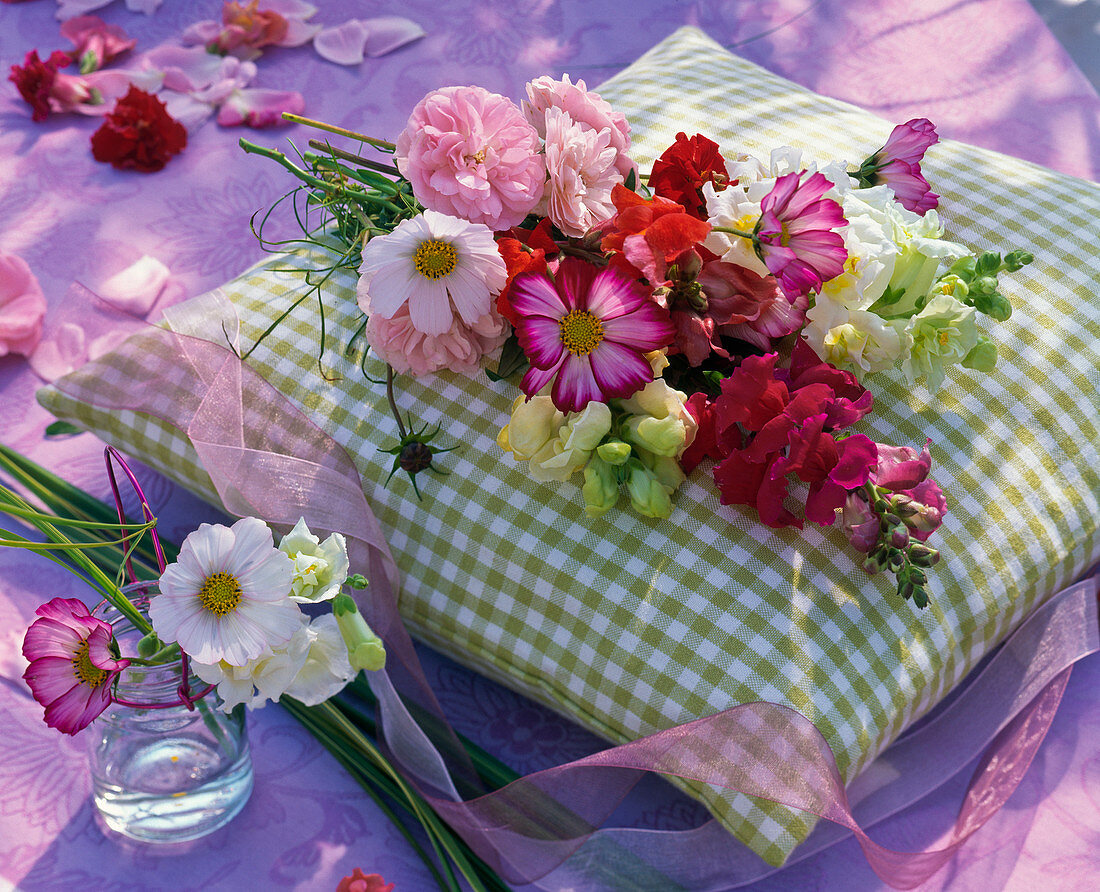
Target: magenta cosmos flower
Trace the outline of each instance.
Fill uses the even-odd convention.
[[[25,635],[22,652],[30,664],[23,676],[36,700],[45,707],[45,720],[48,725],[68,734],[74,734],[88,726],[111,702],[110,688],[118,674],[129,665],[129,660],[116,658],[111,651],[113,633],[109,624],[91,616],[85,605],[77,599],[54,598],[37,609],[38,619],[32,624]]]
[[[414,109],[403,132],[398,136],[394,158],[399,171],[411,182],[415,196],[426,208],[501,231],[520,223],[542,198],[546,171],[537,132],[512,101],[478,86],[446,87],[429,93]]]
[[[865,160],[856,174],[861,186],[887,185],[892,189],[898,202],[907,209],[921,215],[938,206],[938,195],[932,192],[928,182],[921,172],[921,162],[927,149],[938,141],[939,137],[932,122],[924,118],[919,118],[897,125],[892,131],[883,147],[869,158]]]
[[[803,178],[805,173],[794,172],[780,177],[761,203],[761,214],[755,232],[758,253],[790,301],[817,288],[842,272],[847,256],[842,235],[834,230],[847,224],[840,205],[822,196],[834,186],[824,175],[818,172]]]
[[[599,268],[573,257],[562,261],[554,277],[536,274],[519,275],[512,284],[509,299],[518,317],[516,335],[531,364],[520,385],[529,398],[553,381],[552,402],[562,412],[580,412],[589,402],[628,397],[654,378],[652,368],[644,353],[669,345],[675,331],[667,310],[656,304],[644,288],[613,270]]]

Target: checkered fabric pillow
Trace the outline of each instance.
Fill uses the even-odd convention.
[[[401,610],[414,634],[445,653],[579,721],[617,743],[747,701],[762,699],[792,706],[821,728],[848,779],[914,720],[929,709],[1038,604],[1100,558],[1097,530],[1100,457],[1100,266],[1099,187],[984,150],[944,141],[930,149],[923,167],[942,201],[949,237],[977,248],[1021,247],[1033,251],[1036,262],[1002,282],[1017,311],[996,331],[1002,358],[993,375],[955,368],[934,398],[892,373],[868,377],[876,407],[858,429],[879,441],[918,446],[931,436],[936,477],[947,493],[950,511],[937,539],[944,558],[933,573],[932,605],[922,612],[896,598],[888,577],[866,578],[838,529],[770,530],[749,511],[720,506],[712,481],[701,469],[674,497],[674,514],[666,522],[640,518],[626,508],[590,520],[576,486],[539,486],[494,443],[517,390],[509,384],[449,375],[404,381],[399,404],[420,423],[441,424],[445,439],[460,446],[445,459],[451,475],[425,480],[430,495],[420,503],[403,476],[384,486],[392,458],[378,449],[396,441],[383,387],[363,378],[359,340],[347,347],[359,324],[352,276],[336,277],[326,289],[326,378],[318,376],[316,301],[303,301],[248,360],[353,455],[403,575]],[[728,53],[695,29],[684,28],[600,89],[633,124],[635,157],[644,169],[681,131],[706,133],[726,148],[766,156],[774,146],[795,145],[820,162],[842,157],[856,163],[884,142],[892,124],[784,81]],[[97,412],[47,388],[40,398],[58,416],[86,426],[210,499],[215,497],[191,447],[173,431],[145,417]],[[812,827],[810,817],[742,796],[694,789],[731,831],[772,864],[780,864]],[[248,344],[303,291],[300,276],[255,269],[223,288],[242,319],[242,342]],[[170,324],[183,329],[209,311],[209,297],[179,307]],[[368,357],[365,372],[381,380],[382,366]]]

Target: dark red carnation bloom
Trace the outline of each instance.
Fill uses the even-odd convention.
[[[71,64],[71,56],[61,51],[54,51],[46,61],[40,60],[36,49],[26,53],[23,66],[13,65],[8,79],[15,84],[21,96],[32,109],[32,120],[37,121],[45,120],[51,112],[50,97],[59,69]]]
[[[127,94],[119,99],[115,107],[91,138],[93,155],[96,160],[109,163],[116,168],[152,172],[162,169],[170,158],[182,151],[188,141],[185,128],[167,113],[165,104],[154,96],[131,85]]]
[[[676,135],[675,142],[655,161],[648,184],[656,194],[680,204],[690,215],[699,219],[707,219],[705,200],[700,192],[706,182],[713,182],[716,189],[724,189],[729,180],[724,160],[720,153],[718,144],[699,134],[689,138],[682,132]]]

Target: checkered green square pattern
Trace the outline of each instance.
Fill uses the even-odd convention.
[[[931,436],[936,476],[949,496],[949,513],[938,539],[944,558],[934,572],[931,606],[923,612],[897,600],[887,577],[866,578],[838,530],[770,531],[749,512],[719,505],[714,485],[701,469],[676,495],[671,519],[652,522],[623,509],[589,520],[577,486],[540,486],[494,444],[516,392],[509,384],[446,375],[402,382],[400,407],[460,447],[444,459],[450,476],[423,479],[429,496],[420,503],[403,476],[384,486],[392,458],[378,450],[396,439],[383,387],[363,378],[353,277],[337,276],[325,290],[327,342],[318,374],[318,303],[306,299],[252,354],[250,362],[354,456],[403,575],[401,609],[413,633],[440,650],[618,742],[760,698],[795,707],[822,729],[848,778],[931,707],[1041,601],[1100,559],[1098,535],[1100,386],[1100,187],[987,151],[945,141],[929,150],[924,169],[942,201],[949,237],[977,248],[1029,248],[1037,260],[1002,284],[1017,310],[996,332],[1002,361],[990,376],[955,368],[934,398],[891,373],[866,379],[877,402],[860,429],[877,441],[918,446]],[[637,159],[644,169],[680,131],[706,133],[729,151],[766,156],[773,147],[795,144],[820,163],[840,157],[856,164],[883,143],[893,125],[840,102],[819,97],[730,55],[695,29],[674,34],[600,90],[633,124]],[[47,388],[40,398],[57,416],[82,424],[209,498],[215,498],[188,442],[145,417],[97,412]],[[771,863],[780,864],[809,831],[812,820],[785,809],[707,788],[694,790],[733,833]],[[223,288],[240,315],[245,346],[304,291],[299,277],[256,269]],[[209,295],[179,307],[170,324],[184,330],[214,310]],[[366,374],[381,380],[381,364],[367,357]]]

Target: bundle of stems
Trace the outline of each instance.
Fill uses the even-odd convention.
[[[374,698],[361,675],[336,697],[313,708],[285,695],[279,702],[327,749],[386,814],[428,866],[440,889],[455,892],[463,889],[460,878],[477,892],[507,892],[508,886],[464,842],[400,774],[378,748]],[[31,548],[71,567],[106,598],[119,587],[127,560],[138,580],[153,580],[159,577],[154,547],[145,534],[156,521],[119,523],[115,509],[7,447],[0,444],[0,472],[27,495],[0,484],[0,511],[38,530],[48,541],[42,544],[12,531],[0,530],[0,544]],[[486,789],[497,789],[519,777],[514,771],[465,738],[460,738]],[[167,560],[173,560],[179,549],[161,540]],[[146,622],[135,609],[139,621]]]

